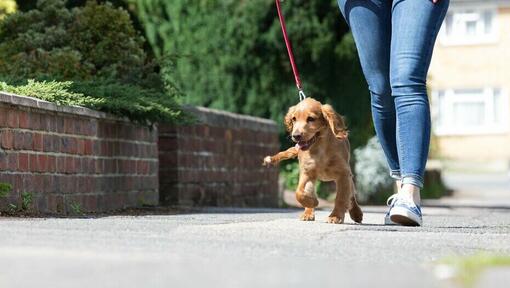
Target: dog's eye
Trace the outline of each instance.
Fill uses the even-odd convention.
[[[293,117],[292,120],[292,122],[295,122],[296,121],[296,117]]]
[[[308,117],[307,120],[307,122],[314,122],[315,120],[316,119],[312,117]]]

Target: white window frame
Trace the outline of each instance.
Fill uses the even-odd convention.
[[[510,104],[508,94],[506,90],[502,88],[487,88],[475,88],[483,91],[478,97],[474,97],[467,99],[455,92],[463,89],[439,89],[432,92],[432,105],[431,109],[433,121],[433,133],[438,136],[463,135],[505,134],[510,132],[510,121],[509,116]],[[453,124],[453,108],[455,103],[461,103],[464,102],[484,102],[485,112],[485,117],[484,124],[479,126],[457,126]],[[500,114],[500,123],[496,123],[488,120],[494,114],[491,114],[494,109],[494,92],[498,89],[502,107]],[[443,107],[447,115],[441,115],[443,123],[439,123],[440,112],[439,101],[439,93],[443,93],[445,100],[445,107]]]
[[[487,3],[485,4],[466,4],[466,5],[450,7],[447,14],[465,13],[468,11],[473,10],[481,12],[487,10],[493,13],[492,29],[491,34],[486,35],[468,36],[469,35],[456,36],[446,35],[446,17],[439,34],[439,43],[445,46],[472,45],[489,44],[493,44],[499,42],[499,15],[498,6],[493,3]],[[477,29],[481,29],[478,26]]]

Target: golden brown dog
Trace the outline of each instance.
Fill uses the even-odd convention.
[[[336,198],[334,208],[328,218],[328,223],[343,223],[346,211],[349,211],[350,216],[355,222],[362,223],[363,214],[355,199],[355,188],[349,163],[350,159],[350,145],[347,138],[348,132],[342,117],[336,113],[330,105],[323,105],[318,101],[311,98],[307,98],[298,104],[290,108],[285,118],[285,123],[287,130],[291,135],[293,141],[297,143],[296,146],[272,156],[264,157],[264,165],[275,165],[283,160],[298,157],[300,172],[299,181],[296,192],[296,198],[305,209],[300,219],[304,221],[315,221],[314,208],[319,204],[315,190],[315,180],[336,182]]]

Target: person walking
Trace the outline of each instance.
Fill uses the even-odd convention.
[[[436,38],[441,25],[446,15],[450,0],[338,0],[340,10],[350,28],[357,48],[362,68],[371,96],[371,108],[375,130],[386,157],[390,171],[390,176],[396,180],[398,193],[388,199],[389,210],[385,218],[385,224],[398,224],[408,226],[422,226],[422,220],[420,191],[423,187],[424,172],[429,150],[431,124],[429,103],[426,86],[426,80]]]

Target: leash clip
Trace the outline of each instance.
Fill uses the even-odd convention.
[[[299,93],[298,91],[300,101],[304,101],[302,100],[306,99],[307,96],[306,95],[302,89],[299,89]]]

